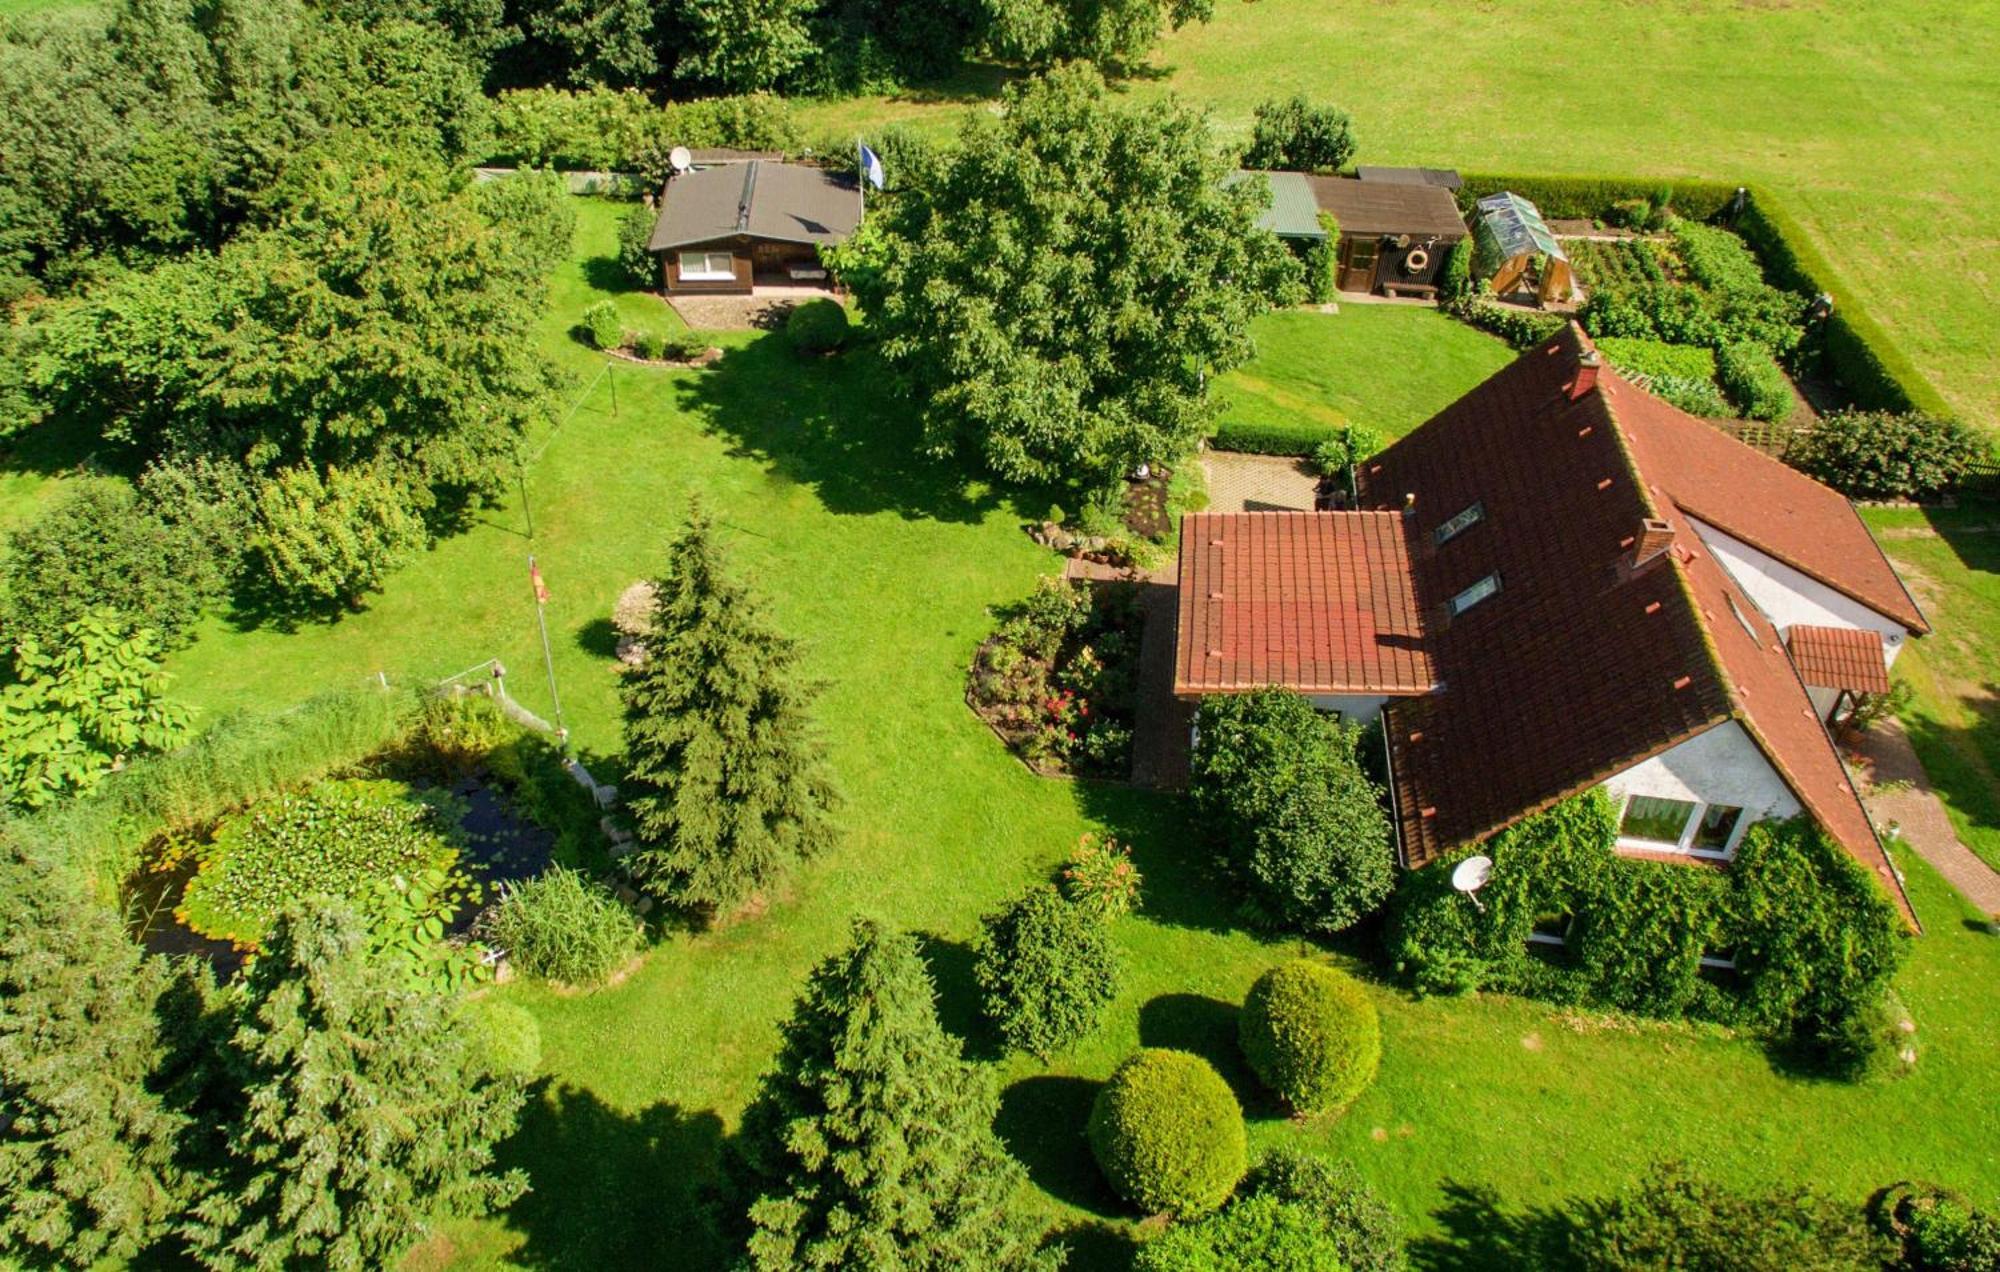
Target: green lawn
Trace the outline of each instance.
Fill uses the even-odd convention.
[[[1914,684],[1919,698],[1904,719],[1928,776],[1943,799],[1962,840],[1996,869],[2000,869],[2000,648],[1994,641],[2000,630],[2000,503],[1970,501],[1954,509],[1870,509],[1865,515],[1936,629],[1931,636],[1914,642],[1896,664],[1896,674]]]
[[[1260,317],[1252,328],[1259,353],[1252,364],[1222,377],[1216,385],[1223,419],[1279,426],[1314,419],[1333,429],[1349,423],[1371,427],[1389,439],[1401,437],[1505,365],[1512,355],[1505,343],[1428,308],[1346,302],[1335,315],[1298,309]]]
[[[1777,188],[1849,284],[1956,406],[1988,427],[2000,416],[2000,285],[1991,248],[1991,209],[2000,202],[2000,117],[1990,107],[2000,86],[2000,2],[1932,0],[1798,3],[1692,0],[1665,6],[1618,0],[1525,0],[1483,5],[1421,0],[1385,6],[1372,0],[1262,0],[1216,5],[1214,21],[1170,36],[1154,59],[1159,74],[1134,81],[1135,95],[1171,90],[1216,108],[1221,124],[1244,135],[1260,98],[1295,91],[1339,103],[1355,115],[1362,161],[1513,171],[1684,176],[1755,182]],[[961,96],[928,93],[825,104],[808,113],[816,130],[853,130],[885,118],[954,114]],[[968,75],[965,94],[986,87]]]
[[[382,669],[407,677],[443,675],[495,655],[509,664],[517,697],[548,714],[524,556],[537,552],[553,595],[548,616],[565,711],[587,756],[615,775],[616,705],[605,620],[620,588],[652,568],[690,495],[712,506],[733,553],[829,686],[819,711],[846,800],[842,846],[800,873],[759,919],[714,934],[670,937],[621,985],[586,997],[509,987],[543,1022],[548,1077],[505,1156],[529,1172],[535,1190],[500,1219],[449,1225],[411,1257],[413,1268],[717,1266],[724,1255],[702,1239],[698,1201],[803,976],[860,912],[927,934],[946,1021],[987,1053],[974,1022],[968,948],[980,914],[1052,867],[1085,828],[1106,828],[1132,843],[1149,882],[1146,912],[1120,922],[1129,981],[1105,1029],[1050,1068],[1018,1057],[994,1062],[1004,1091],[1000,1128],[1035,1180],[1034,1204],[1074,1237],[1079,1268],[1121,1266],[1134,1226],[1098,1181],[1079,1132],[1095,1083],[1140,1043],[1185,1046],[1213,1057],[1244,1095],[1257,1145],[1290,1142],[1350,1158],[1442,1252],[1503,1210],[1621,1183],[1659,1154],[1681,1154],[1740,1181],[1816,1180],[1858,1201],[1869,1188],[1914,1173],[1990,1196],[2000,1193],[2000,1159],[1980,1116],[2000,1068],[2000,1012],[1988,990],[2000,973],[2000,942],[1965,927],[1967,915],[1922,864],[1911,862],[1913,893],[1932,934],[1919,943],[1901,987],[1923,1028],[1918,1072],[1890,1086],[1856,1089],[1786,1075],[1753,1043],[1677,1026],[1628,1025],[1505,998],[1419,1002],[1377,983],[1387,1044],[1382,1078],[1344,1118],[1293,1124],[1250,1085],[1232,1047],[1234,1007],[1256,974],[1292,949],[1243,932],[1201,872],[1204,855],[1178,802],[1115,788],[1032,778],[963,707],[962,672],[996,605],[1018,596],[1053,562],[1023,535],[1017,509],[913,455],[914,431],[902,409],[877,397],[878,374],[866,352],[802,364],[777,336],[737,335],[714,370],[672,373],[618,364],[544,446],[526,481],[537,537],[528,542],[519,506],[504,506],[400,575],[363,613],[294,632],[234,630],[220,620],[172,664],[180,695],[210,712],[249,701],[275,704]],[[585,202],[579,261],[560,279],[546,334],[584,385],[606,364],[565,336],[614,247],[616,207]],[[1430,368],[1469,354],[1431,355],[1465,335],[1400,311],[1352,322],[1354,308],[1322,325],[1326,348],[1361,355],[1330,333],[1405,330],[1391,348]],[[665,317],[656,299],[629,293],[619,300],[634,325]],[[1269,354],[1303,376],[1320,336]]]

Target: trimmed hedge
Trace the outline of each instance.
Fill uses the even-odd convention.
[[[1716,352],[1716,378],[1743,416],[1749,419],[1774,422],[1789,418],[1795,405],[1791,383],[1766,350],[1753,343],[1741,342],[1725,346]]]
[[[1616,856],[1617,813],[1602,789],[1566,801],[1495,836],[1483,847],[1496,863],[1478,910],[1449,887],[1449,863],[1406,875],[1393,902],[1388,944],[1395,963],[1423,992],[1459,992],[1487,988],[1666,1017],[1690,1015],[1763,1029],[1776,1036],[1809,1042],[1836,1060],[1853,1021],[1875,1008],[1904,953],[1901,924],[1889,899],[1867,872],[1807,820],[1758,823],[1746,832],[1729,871],[1711,871]],[[1552,924],[1567,926],[1566,946],[1554,961],[1530,954],[1529,933]],[[1726,983],[1702,974],[1700,958],[1733,950],[1737,971]]]
[[[1086,1130],[1092,1150],[1108,1181],[1119,1194],[1146,1212],[1197,1215],[1216,1209],[1229,1197],[1247,1164],[1246,1130],[1241,1110],[1229,1086],[1206,1060],[1181,1050],[1143,1049],[1122,1063],[1096,1097]]]
[[[1950,416],[1919,412],[1860,411],[1834,413],[1796,436],[1785,460],[1818,480],[1852,497],[1921,498],[1957,488],[1975,464],[1992,460],[1992,445],[1964,422]]]
[[[1225,420],[1219,424],[1211,442],[1213,449],[1270,455],[1306,457],[1312,454],[1316,448],[1336,435],[1336,428],[1301,420],[1288,421],[1283,424]]]
[[[1505,340],[1516,349],[1528,349],[1539,345],[1552,338],[1566,326],[1569,320],[1564,314],[1543,311],[1519,309],[1501,305],[1486,297],[1475,293],[1443,307],[1448,313]]]
[[[1705,221],[1721,215],[1730,205],[1738,187],[1732,183],[1691,179],[1676,180],[1630,176],[1578,176],[1460,171],[1463,184],[1458,196],[1462,208],[1470,210],[1479,198],[1508,190],[1533,202],[1546,219],[1604,219],[1618,202],[1635,200],[1651,202],[1661,191],[1669,192],[1668,206],[1681,216]]]
[[[1239,1018],[1239,1042],[1247,1062],[1264,1083],[1300,1112],[1317,1113],[1344,1108],[1374,1079],[1381,1057],[1380,1021],[1375,1006],[1355,979],[1323,964],[1300,960],[1269,969],[1252,985]]]

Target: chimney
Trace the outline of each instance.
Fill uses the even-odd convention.
[[[1583,351],[1578,360],[1578,368],[1570,392],[1571,400],[1579,400],[1591,392],[1596,388],[1599,370],[1602,365],[1602,357],[1595,349]]]
[[[1674,543],[1675,533],[1671,524],[1662,519],[1646,518],[1642,522],[1633,553],[1633,563],[1635,568],[1642,565],[1666,552]]]

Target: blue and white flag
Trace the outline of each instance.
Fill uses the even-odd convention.
[[[885,190],[885,178],[884,169],[879,155],[864,143],[859,146],[861,173],[877,190]]]

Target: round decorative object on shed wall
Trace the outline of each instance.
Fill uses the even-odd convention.
[[[1406,273],[1414,274],[1420,272],[1426,268],[1430,262],[1429,252],[1422,248],[1418,248],[1409,252],[1405,257],[1403,263],[1403,268]]]

